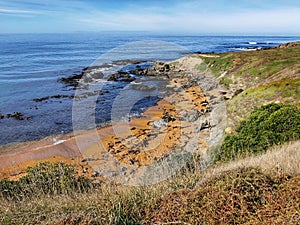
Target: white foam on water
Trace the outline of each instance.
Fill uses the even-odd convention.
[[[52,146],[58,145],[65,142],[66,141],[68,140],[58,140],[54,142]]]

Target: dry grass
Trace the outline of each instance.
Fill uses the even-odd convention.
[[[266,153],[261,155],[238,160],[224,164],[218,165],[203,172],[202,176],[195,188],[191,189],[183,189],[169,193],[160,200],[160,204],[154,212],[152,212],[151,223],[160,224],[169,224],[171,221],[176,224],[299,224],[300,220],[300,140],[283,146],[278,146],[271,149]]]
[[[204,224],[234,223],[257,224],[280,224],[290,222],[296,224],[299,214],[300,178],[299,173],[300,157],[300,141],[274,148],[262,155],[219,165],[204,171],[185,171],[172,178],[157,185],[142,187],[127,187],[110,184],[105,184],[89,193],[73,193],[35,198],[16,201],[1,199],[0,204],[0,224],[55,224],[59,225],[68,224],[158,224],[182,221],[176,224],[196,224],[200,222]]]
[[[213,178],[224,172],[230,171],[242,168],[252,167],[254,168],[258,168],[264,173],[271,176],[282,176],[283,174],[289,176],[294,176],[300,174],[300,141],[296,141],[291,143],[279,146],[274,147],[265,153],[257,156],[248,157],[243,159],[240,159],[224,164],[217,165],[216,167],[207,169],[203,174],[203,178],[200,183]]]
[[[299,202],[300,190],[300,175],[290,178],[286,177],[280,178],[272,178],[257,169],[251,168],[236,170],[221,174],[212,180],[205,183],[198,188],[193,190],[182,190],[170,193],[162,198],[159,205],[152,214],[150,223],[160,224],[178,221],[184,222],[187,224],[299,224],[300,220],[300,206]]]

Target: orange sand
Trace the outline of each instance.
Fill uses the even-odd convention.
[[[162,100],[155,106],[151,107],[144,112],[140,118],[133,118],[127,125],[120,123],[117,135],[112,126],[97,129],[97,133],[100,139],[95,141],[90,141],[93,137],[95,131],[81,131],[79,135],[81,140],[86,141],[86,147],[80,151],[77,145],[74,134],[72,134],[56,137],[49,137],[39,141],[23,143],[0,150],[0,178],[7,178],[16,179],[23,174],[28,166],[33,166],[38,162],[44,161],[57,162],[64,162],[70,164],[80,166],[79,173],[90,173],[94,172],[88,167],[87,163],[82,163],[82,151],[87,151],[89,155],[97,155],[97,146],[101,145],[112,155],[118,160],[126,164],[143,165],[148,165],[161,158],[171,153],[172,150],[178,143],[182,134],[192,132],[189,128],[189,124],[185,124],[184,129],[178,118],[179,109],[192,110],[196,110],[200,111],[210,106],[207,104],[208,99],[203,93],[198,86],[194,86],[174,94]],[[162,119],[166,115],[177,120],[170,121],[159,128],[155,127],[153,123]],[[170,82],[173,87],[180,86],[186,79],[174,79]],[[208,147],[204,139],[199,136],[199,143],[204,149]]]

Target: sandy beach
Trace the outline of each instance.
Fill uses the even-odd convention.
[[[27,167],[32,166],[41,161],[62,162],[79,166],[79,171],[91,174],[95,172],[88,165],[90,160],[94,166],[101,164],[104,159],[99,159],[100,152],[104,150],[119,162],[136,167],[150,165],[169,154],[177,148],[184,148],[191,139],[197,139],[197,146],[195,151],[204,152],[208,149],[211,129],[209,122],[202,120],[210,114],[205,111],[210,112],[211,105],[209,101],[210,99],[197,83],[193,82],[187,74],[192,73],[195,77],[195,69],[202,61],[197,57],[187,57],[177,61],[169,71],[162,71],[161,73],[171,76],[168,87],[171,88],[181,90],[161,100],[155,105],[145,110],[142,115],[136,118],[132,118],[129,122],[119,121],[105,127],[93,130],[77,131],[71,134],[55,136],[51,136],[38,141],[27,142],[14,145],[1,150],[0,155],[0,178],[9,178],[14,179],[24,174]],[[199,118],[205,126],[200,132],[195,132],[195,120],[200,127]],[[157,64],[152,72],[156,70],[160,70],[166,64]]]

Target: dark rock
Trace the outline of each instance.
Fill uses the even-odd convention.
[[[290,42],[288,43],[282,44],[276,48],[293,48],[300,47],[300,42]]]
[[[211,125],[209,121],[207,120],[203,121],[200,125],[200,130],[199,128],[200,131],[211,128]]]
[[[47,96],[42,98],[36,98],[32,100],[36,102],[41,102],[49,99],[51,97]]]
[[[229,92],[225,90],[221,90],[218,92],[222,95],[225,95]]]
[[[201,102],[202,107],[203,106],[206,106],[210,103],[206,100],[205,100]]]
[[[113,74],[108,77],[107,80],[110,81],[117,81],[121,76],[121,74],[117,73],[118,74]]]
[[[7,113],[5,117],[9,119],[10,118],[12,118],[16,120],[24,120],[24,113],[22,112],[14,112],[13,114]],[[2,119],[4,118],[4,115],[0,114],[3,116]]]
[[[169,123],[167,122],[172,122],[176,120],[177,119],[171,116],[167,113],[164,113],[164,116],[161,118],[165,121],[163,122]]]
[[[164,64],[164,68],[163,66],[165,72],[169,72],[170,70],[170,65],[168,64]]]
[[[125,73],[121,72],[123,73],[118,72],[117,74],[110,75],[107,80],[109,81],[113,81],[117,82],[115,81],[126,82],[131,82],[137,79],[135,78],[129,74]]]
[[[4,117],[4,115],[0,113],[0,119],[3,119]]]
[[[93,161],[97,161],[100,159],[98,158],[86,158],[81,161],[82,162],[86,162]]]
[[[95,177],[99,177],[100,175],[101,174],[97,171],[96,171],[90,176]],[[103,181],[99,181],[99,184],[103,183],[101,182]]]
[[[136,162],[138,162],[136,159],[132,158],[131,157],[130,162],[133,166]]]
[[[40,98],[33,99],[33,101],[38,102],[47,101],[45,100],[53,99],[68,98],[74,98],[74,95],[65,95],[57,94],[59,95],[48,96]]]
[[[223,96],[225,101],[227,101],[233,98],[231,97],[233,96],[228,95],[224,95],[226,96]]]
[[[234,92],[234,96],[238,95],[244,91],[243,89],[239,89]]]
[[[135,75],[139,76],[143,75],[147,75],[148,71],[148,69],[136,69],[138,70],[133,70],[129,71],[129,73]]]
[[[79,82],[82,77],[84,73],[80,73],[82,74],[76,74],[69,77],[64,78],[66,77],[64,77],[59,79],[59,82],[61,82],[67,85],[67,86],[71,86],[75,87],[78,86]]]
[[[91,67],[85,67],[80,74],[73,74],[72,76],[60,78],[58,81],[67,85],[68,86],[77,87],[79,84],[81,79],[83,78],[83,82],[88,83],[92,81],[94,79],[99,79],[103,78],[103,73],[99,71],[96,70],[100,68],[99,66],[95,66]]]

